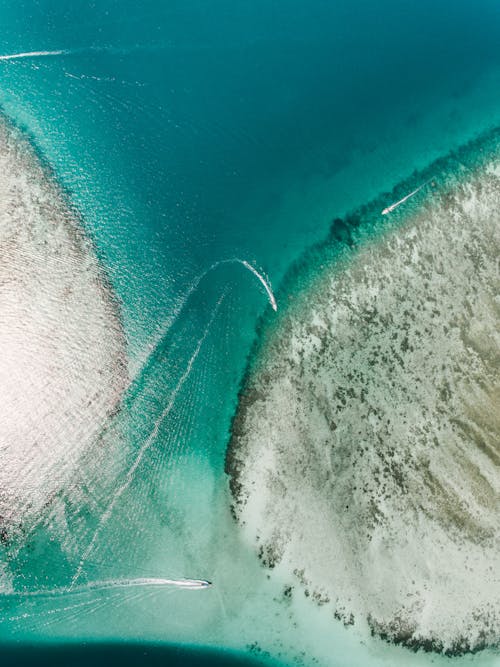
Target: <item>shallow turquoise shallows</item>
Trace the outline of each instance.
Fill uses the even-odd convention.
[[[437,160],[500,125],[500,7],[497,0],[420,0],[273,0],[145,0],[139,3],[126,0],[0,0],[0,108],[5,120],[27,136],[92,243],[118,307],[126,344],[127,385],[118,408],[99,425],[99,457],[86,460],[78,490],[56,493],[42,520],[15,543],[1,539],[0,641],[10,646],[5,655],[15,660],[15,645],[103,643],[109,660],[123,661],[117,642],[149,642],[165,646],[165,664],[239,664],[247,659],[267,664],[348,666],[472,664],[492,667],[500,658],[493,650],[452,658],[396,647],[377,638],[362,637],[305,598],[299,603],[287,596],[287,583],[266,569],[230,511],[232,500],[224,464],[239,391],[255,342],[294,301],[301,281],[290,280],[291,267],[330,234],[331,221],[384,196],[403,182],[418,187],[412,178]],[[213,586],[193,590],[175,585],[186,580],[211,581]],[[69,660],[56,650],[52,664]],[[26,650],[18,659],[37,664]]]

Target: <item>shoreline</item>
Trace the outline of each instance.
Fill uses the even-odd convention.
[[[373,242],[384,243],[392,234],[404,231],[406,218],[412,221],[440,207],[444,210],[453,205],[452,191],[463,190],[462,183],[476,179],[479,172],[485,171],[491,160],[484,150],[488,145],[498,147],[500,131],[496,129],[430,166],[422,173],[411,177],[414,184],[416,179],[424,181],[429,174],[433,175],[441,168],[440,178],[445,164],[448,168],[443,179],[444,185],[436,200],[430,199],[417,206],[394,212],[389,227],[378,234],[365,233],[363,225],[367,225],[371,214],[384,208],[379,204],[397,200],[402,193],[411,191],[411,184],[398,185],[390,196],[384,195],[346,218],[349,222],[335,225],[329,238],[317,247],[307,251],[291,270],[279,292],[290,291],[290,285],[301,285],[304,293],[292,301],[293,305],[283,310],[279,323],[270,323],[267,329],[265,319],[261,323],[260,337],[254,345],[241,386],[238,398],[238,408],[232,420],[229,443],[226,452],[225,471],[229,476],[229,484],[233,501],[231,509],[235,519],[247,523],[251,517],[245,509],[247,502],[252,502],[252,493],[257,493],[247,480],[245,486],[245,453],[241,451],[249,432],[245,430],[249,416],[258,404],[266,405],[267,393],[274,384],[272,374],[282,372],[281,361],[272,362],[272,354],[277,332],[286,340],[294,326],[293,317],[308,309],[305,305],[312,295],[322,292],[324,285],[350,267],[349,259],[369,250]],[[486,640],[468,644],[465,638],[456,638],[455,646],[425,637],[416,637],[413,631],[408,634],[401,625],[401,631],[378,622],[373,618],[370,624],[372,633],[382,637],[395,644],[399,643],[415,650],[422,649],[450,655],[460,655],[491,646]],[[266,538],[267,529],[262,531],[259,556],[264,565],[271,569],[275,566],[281,571],[292,568],[286,537]],[[284,465],[284,458],[273,459],[274,453],[261,455],[269,460],[259,465],[264,468]],[[257,513],[261,512],[266,500],[262,499],[257,506]],[[272,484],[280,486],[281,482],[278,475]],[[320,590],[317,594],[322,601],[325,593]],[[300,284],[304,272],[306,288]],[[252,530],[247,527],[243,529],[249,537]],[[375,230],[380,231],[381,223],[375,223]],[[316,334],[321,339],[321,325]],[[338,251],[339,242],[343,247],[343,251]],[[323,270],[317,276],[318,267]]]
[[[118,328],[122,336],[122,345],[126,346],[125,330],[121,312],[122,305],[113,287],[111,278],[103,263],[97,246],[91,232],[88,228],[80,211],[72,199],[71,195],[59,181],[56,171],[37,144],[35,139],[27,128],[17,122],[6,114],[0,106],[0,140],[11,137],[16,144],[16,148],[24,155],[29,169],[38,171],[40,178],[52,195],[53,201],[59,201],[62,213],[67,215],[68,230],[73,237],[75,247],[83,254],[87,253],[96,259],[96,267],[99,279],[103,289],[103,296],[109,303],[113,318],[118,321]]]
[[[13,449],[10,436],[1,437],[4,444],[4,474],[1,515],[5,545],[10,549],[39,523],[61,488],[70,483],[86,448],[94,446],[96,423],[106,419],[118,410],[127,379],[125,341],[119,304],[92,240],[86,235],[81,217],[55,178],[55,174],[25,133],[2,114],[0,118],[1,159],[5,175],[0,183],[3,201],[1,237],[4,259],[1,299],[5,323],[0,332],[4,350],[10,349],[8,367],[21,375],[15,389],[16,407],[12,406],[12,414],[18,424],[12,423],[18,445]],[[29,489],[21,491],[19,475],[29,475]],[[57,419],[58,410],[64,418],[55,428],[47,426]],[[39,417],[30,416],[32,407],[41,412]],[[9,286],[12,281],[18,286],[14,294]],[[33,466],[39,468],[35,482]],[[62,434],[66,428],[67,439]]]
[[[278,302],[287,305],[274,314],[264,312],[257,321],[254,342],[248,356],[246,367],[240,383],[237,402],[237,409],[232,418],[230,428],[230,436],[226,450],[225,472],[229,476],[231,485],[233,476],[230,471],[233,465],[231,451],[232,434],[240,419],[240,403],[253,402],[247,394],[249,389],[248,385],[252,374],[256,371],[261,363],[262,350],[266,347],[266,341],[277,329],[284,318],[288,317],[290,309],[296,310],[301,293],[308,293],[311,286],[316,282],[318,270],[331,269],[336,271],[336,264],[342,265],[344,259],[349,260],[350,250],[357,251],[362,244],[371,240],[371,232],[375,231],[373,239],[396,226],[401,219],[405,222],[404,209],[398,210],[389,216],[378,215],[379,220],[368,232],[368,237],[363,234],[365,226],[370,225],[369,218],[375,216],[391,201],[395,201],[413,188],[416,182],[423,182],[434,174],[434,169],[441,168],[447,170],[446,178],[452,183],[458,184],[461,180],[450,170],[453,163],[465,170],[473,171],[486,166],[488,159],[483,150],[491,143],[500,151],[500,126],[487,132],[447,155],[440,158],[423,170],[415,172],[408,178],[395,185],[391,191],[380,195],[367,204],[362,204],[341,218],[333,216],[329,236],[305,250],[303,254],[292,263],[279,286],[275,291]],[[336,229],[342,232],[342,237],[351,239],[347,259],[343,255],[346,249]],[[352,238],[362,226],[362,235]],[[285,297],[293,294],[293,301]]]

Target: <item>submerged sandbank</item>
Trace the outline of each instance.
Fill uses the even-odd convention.
[[[82,455],[89,452],[108,415],[116,410],[126,382],[125,345],[117,305],[89,240],[85,238],[77,216],[70,208],[51,175],[22,134],[0,118],[0,244],[2,260],[0,266],[0,383],[2,394],[0,406],[0,527],[3,543],[7,546],[34,526],[60,491],[73,483]]]
[[[500,177],[498,136],[494,134],[469,148],[477,153],[468,166],[462,159],[467,151],[434,165],[415,180],[437,177],[425,202],[398,213],[399,224],[390,224],[376,236],[362,231],[383,210],[379,203],[355,216],[356,228],[338,220],[328,244],[333,250],[317,249],[303,273],[316,276],[295,284],[306,286],[277,324],[266,327],[244,383],[227,456],[235,513],[246,539],[255,547],[263,563],[319,603],[331,607],[333,622],[341,621],[411,647],[456,654],[498,644],[500,637],[500,548],[498,532],[500,437],[499,329]],[[329,253],[336,261],[323,264]]]

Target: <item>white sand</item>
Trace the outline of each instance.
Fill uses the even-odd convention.
[[[11,538],[20,526],[24,530],[35,522],[56,494],[70,483],[82,455],[91,448],[108,415],[116,409],[126,381],[123,335],[116,306],[106,285],[91,244],[82,235],[75,215],[69,210],[57,188],[25,139],[2,123],[0,127],[0,524]]]
[[[336,616],[407,644],[458,653],[500,641],[500,275],[500,170],[492,164],[479,177],[432,204],[408,224],[377,243],[364,248],[350,264],[316,283],[300,311],[292,309],[249,382],[231,443],[232,467],[241,488],[236,509],[244,534],[266,562],[317,601],[329,605]]]

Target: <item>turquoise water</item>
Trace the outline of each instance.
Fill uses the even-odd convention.
[[[249,262],[273,286],[281,312],[290,296],[278,288],[291,263],[328,234],[332,219],[374,198],[499,122],[500,14],[497,2],[422,2],[240,2],[71,2],[41,0],[37,2],[0,2],[1,54],[62,50],[62,54],[0,61],[0,104],[6,116],[28,134],[81,217],[119,301],[126,337],[130,384],[121,412],[104,426],[102,443],[123,443],[110,467],[116,474],[111,483],[95,470],[79,499],[64,498],[65,530],[49,523],[36,532],[9,563],[17,590],[67,589],[78,571],[78,585],[97,580],[138,577],[197,578],[215,582],[208,591],[161,590],[75,591],[69,596],[9,597],[4,606],[0,636],[25,642],[75,639],[146,640],[231,648],[287,663],[312,660],[317,642],[324,641],[318,656],[333,655],[331,664],[425,664],[426,660],[376,644],[367,648],[317,611],[293,620],[280,586],[271,582],[232,519],[224,459],[239,387],[261,315],[274,315],[261,281],[240,262],[218,263],[235,258]]]

